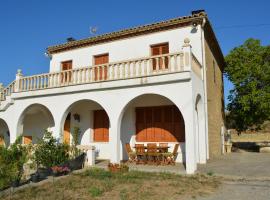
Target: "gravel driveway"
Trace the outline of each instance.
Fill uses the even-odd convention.
[[[213,194],[209,196],[197,198],[199,200],[261,200],[270,200],[270,153],[252,153],[244,152],[242,153],[234,153],[230,154],[211,160],[205,165],[199,166],[198,173],[207,173],[211,172],[215,175],[225,177],[219,189]]]

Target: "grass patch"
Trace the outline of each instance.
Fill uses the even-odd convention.
[[[186,199],[195,195],[195,197],[205,195],[214,192],[221,182],[214,176],[200,175],[188,176],[171,174],[169,173],[153,173],[134,171],[123,173],[113,173],[100,169],[91,169],[79,174],[75,174],[50,182],[44,183],[39,186],[26,188],[17,192],[12,195],[11,199],[17,200],[30,199],[36,200],[67,199],[105,199],[120,200],[147,199],[151,200],[162,199]],[[7,195],[0,198],[4,200],[10,199],[11,196]]]

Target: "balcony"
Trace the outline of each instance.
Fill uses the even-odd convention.
[[[55,88],[65,87],[86,84],[124,80],[139,78],[149,77],[182,72],[187,72],[191,71],[202,79],[201,70],[201,65],[196,58],[189,50],[185,52],[181,52],[169,54],[164,54],[159,56],[155,56],[140,58],[101,65],[77,68],[60,72],[41,74],[24,77],[19,69],[16,76],[16,80],[6,87],[4,88],[0,86],[1,95],[0,98],[0,102],[5,100],[14,93],[33,91]]]

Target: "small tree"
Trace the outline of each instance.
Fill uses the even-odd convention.
[[[42,141],[41,139],[34,153],[34,160],[35,160],[38,167],[44,167],[48,168],[61,164],[65,162],[69,159],[69,153],[68,155],[69,150],[69,146],[65,144],[57,143],[56,139],[52,136],[52,133],[46,130]]]
[[[72,157],[76,157],[81,153],[79,149],[78,150],[77,145],[79,145],[79,139],[81,135],[81,132],[79,127],[74,127],[73,129],[72,136],[73,140],[72,141],[71,153]]]
[[[226,57],[226,61],[225,74],[230,81],[234,84],[234,88],[231,90],[228,98],[230,102],[227,106],[229,113],[228,119],[234,122],[234,127],[239,133],[252,127],[258,130],[265,121],[270,119],[270,46],[262,46],[259,40],[252,39],[248,39],[244,44],[231,50],[229,54]]]
[[[1,146],[0,147],[0,189],[10,186],[11,183],[16,181],[18,182],[20,181],[23,174],[23,168],[24,164],[28,161],[29,151],[28,147],[26,146],[21,145],[21,138],[23,137],[18,137],[15,142],[9,148]]]

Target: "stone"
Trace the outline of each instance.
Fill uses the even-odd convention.
[[[260,153],[270,153],[270,146],[266,146],[268,147],[260,147]]]

